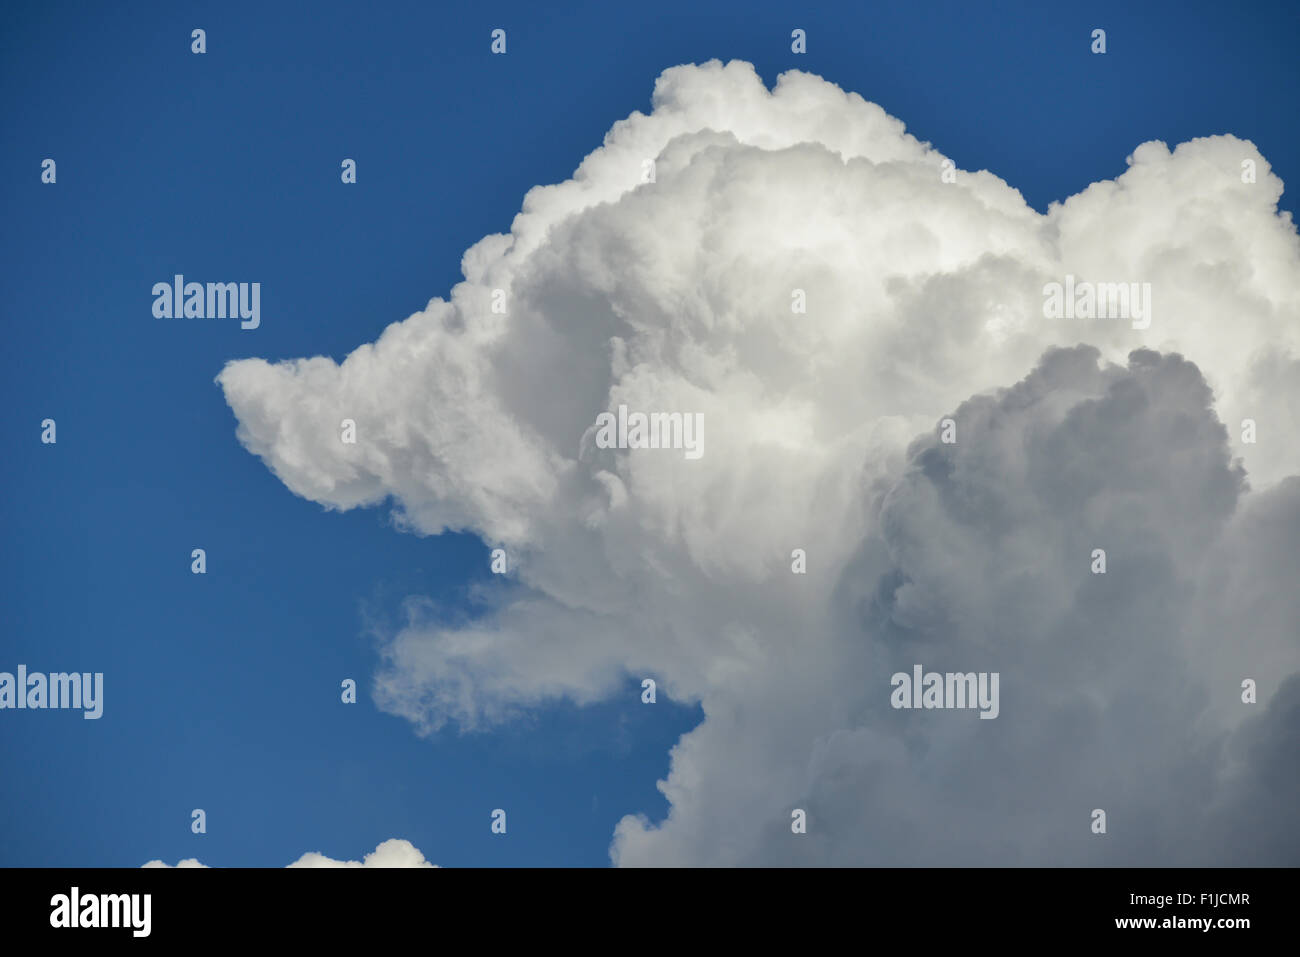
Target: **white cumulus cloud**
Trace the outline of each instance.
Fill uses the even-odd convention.
[[[407,840],[393,838],[380,843],[375,850],[365,855],[362,861],[344,861],[332,859],[317,852],[308,852],[285,867],[292,868],[430,868],[438,866],[426,861],[423,854]],[[195,859],[183,859],[175,867],[207,867]],[[159,860],[153,860],[142,866],[149,868],[170,866]]]
[[[1296,772],[1269,766],[1300,740],[1296,580],[1300,562],[1300,243],[1290,217],[1276,208],[1283,186],[1253,144],[1229,135],[1135,146],[1125,173],[1036,212],[1014,188],[986,170],[942,178],[944,156],[878,107],[813,75],[789,71],[769,91],[748,64],[715,62],[666,70],[655,85],[652,111],[619,121],[567,182],[531,189],[507,235],[486,236],[463,256],[464,281],[345,358],[230,362],[218,377],[243,442],[295,493],[335,510],[390,502],[401,524],[423,534],[466,529],[511,552],[516,582],[475,622],[446,622],[412,601],[406,626],[387,637],[375,697],[422,732],[486,726],[550,701],[595,702],[645,674],[707,716],[673,748],[666,821],[624,818],[610,848],[615,863],[1300,863]],[[889,675],[917,663],[938,671],[1000,671],[1001,716],[891,709]],[[706,454],[598,448],[596,416],[618,408],[703,414]],[[1151,321],[1044,318],[1044,286],[1066,281],[1150,283]],[[1088,828],[1091,809],[1106,808],[1111,827],[1103,840]],[[791,809],[808,811],[808,834],[791,834]],[[1093,549],[1107,549],[1107,575],[1089,572]],[[1245,678],[1258,681],[1258,704],[1240,701]],[[791,574],[792,550],[806,550],[807,574]],[[340,442],[342,419],[356,420],[357,443]],[[938,440],[942,418],[954,419],[956,444]],[[1242,183],[1242,161],[1254,161],[1258,181]]]

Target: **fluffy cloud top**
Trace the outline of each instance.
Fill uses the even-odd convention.
[[[373,852],[366,854],[363,861],[340,861],[329,858],[317,852],[308,852],[285,867],[294,868],[428,868],[437,866],[426,861],[422,853],[407,840],[393,838],[380,843]],[[207,867],[195,859],[183,859],[175,867]],[[159,860],[153,860],[142,866],[148,868],[157,868],[170,866]]]
[[[174,866],[177,868],[207,868],[207,866],[198,861],[195,857],[187,859],[182,859]],[[144,868],[168,868],[172,866],[167,864],[161,860],[156,859],[148,862],[141,866]]]
[[[337,510],[390,501],[401,523],[422,534],[468,529],[511,552],[517,581],[478,622],[446,624],[412,603],[408,625],[389,638],[374,690],[381,705],[428,734],[447,723],[477,728],[555,699],[592,703],[644,674],[707,717],[673,749],[665,822],[625,817],[611,847],[616,863],[1300,863],[1295,761],[1275,762],[1300,744],[1300,657],[1294,584],[1300,565],[1300,244],[1289,216],[1276,210],[1283,186],[1251,143],[1229,136],[1136,147],[1126,172],[1038,213],[989,171],[942,176],[944,158],[878,107],[806,73],[784,73],[770,92],[746,63],[670,68],[656,82],[652,113],[621,120],[567,182],[530,190],[509,234],[485,237],[463,256],[464,281],[344,360],[233,361],[218,376],[243,441],[295,493]],[[1000,671],[1001,715],[891,709],[889,675],[917,663],[938,671]],[[706,454],[598,448],[596,416],[616,408],[704,414]],[[1044,286],[1064,280],[1150,283],[1152,321],[1044,318]],[[1091,809],[1108,811],[1108,836],[1090,834]],[[790,833],[794,807],[808,811],[808,834]],[[1241,703],[1243,679],[1258,681],[1259,704]],[[940,442],[936,422],[953,419],[957,442]],[[807,574],[791,574],[792,550],[807,551]],[[1090,573],[1095,548],[1107,550],[1107,574]],[[357,422],[357,443],[339,441],[342,419]],[[1242,161],[1255,163],[1257,182],[1242,183]]]

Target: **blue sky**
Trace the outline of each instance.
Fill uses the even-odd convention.
[[[105,717],[87,722],[74,712],[0,712],[0,865],[128,866],[193,857],[212,865],[280,866],[311,850],[355,860],[388,837],[406,838],[439,865],[606,865],[613,824],[627,812],[662,817],[668,805],[656,789],[674,740],[700,720],[698,708],[641,704],[636,680],[620,699],[589,708],[557,707],[487,733],[418,738],[403,720],[377,711],[364,692],[376,662],[368,623],[396,619],[406,596],[427,596],[454,615],[468,610],[467,589],[489,577],[486,547],[468,534],[424,538],[394,530],[384,508],[330,514],[291,493],[235,440],[235,421],[213,379],[230,358],[342,357],[455,284],[464,250],[486,234],[506,231],[529,187],[564,180],[618,118],[648,107],[655,76],[671,65],[717,58],[750,60],[769,86],[783,69],[807,69],[880,105],[967,169],[992,169],[1038,208],[1118,173],[1138,143],[1228,133],[1254,141],[1288,187],[1297,181],[1295,6],[1222,7],[1204,4],[859,4],[812,13],[791,4],[693,2],[640,5],[237,3],[203,4],[8,4],[0,14],[5,368],[0,440],[5,451],[0,508],[0,669],[104,671]],[[262,282],[262,326],[157,322],[149,288],[175,274]],[[355,677],[363,692],[356,707],[339,703],[339,681]],[[508,809],[508,838],[489,834],[489,812]],[[508,30],[508,55],[488,54],[490,30]],[[360,164],[356,188],[338,182],[344,156]],[[207,549],[208,574],[190,575],[190,549]],[[57,419],[58,445],[41,445],[39,422]],[[1088,52],[1093,27],[1107,29],[1107,55]],[[792,28],[808,30],[808,54],[790,53]],[[190,833],[190,809],[206,809],[208,834]],[[190,54],[192,28],[207,30],[208,53]],[[56,186],[39,182],[44,157],[58,161]]]

